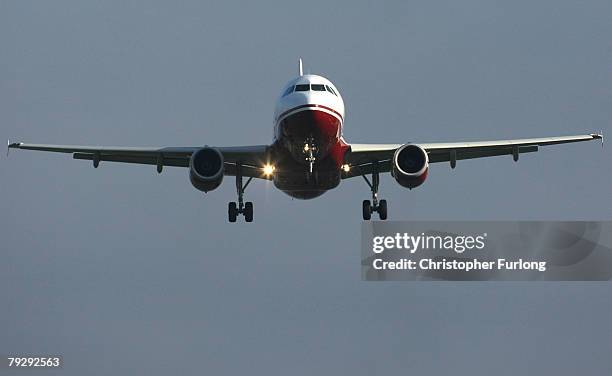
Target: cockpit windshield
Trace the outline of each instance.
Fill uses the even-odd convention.
[[[282,96],[286,96],[290,94],[295,91],[296,92],[311,91],[309,90],[316,91],[326,91],[332,94],[337,96],[336,92],[328,85],[320,84],[300,84],[288,87]]]

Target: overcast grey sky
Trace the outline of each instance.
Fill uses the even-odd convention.
[[[264,182],[254,182],[246,192],[255,207],[255,222],[227,224],[227,202],[235,200],[234,182],[228,177],[218,190],[205,195],[190,186],[186,169],[168,168],[159,176],[153,167],[104,163],[95,171],[89,162],[72,160],[70,156],[16,150],[0,158],[0,353],[63,353],[66,367],[59,374],[217,374],[424,374],[517,375],[604,375],[612,369],[612,291],[609,283],[370,283],[360,281],[360,207],[370,190],[357,178],[313,201],[293,200]],[[26,142],[153,146],[262,144],[271,141],[273,104],[283,84],[297,73],[297,57],[303,57],[306,71],[328,77],[340,88],[347,106],[345,137],[352,142],[454,141],[563,135],[599,131],[612,135],[612,1],[492,1],[310,2],[15,1],[0,1],[0,136]],[[426,184],[411,191],[399,187],[389,175],[382,178],[381,197],[388,199],[390,219],[612,219],[612,149],[592,142],[544,148],[513,163],[511,157],[459,162],[455,171],[445,164],[433,166]]]

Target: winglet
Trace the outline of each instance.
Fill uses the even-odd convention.
[[[8,156],[10,148],[19,148],[21,145],[21,143],[11,143],[10,140],[7,140],[7,156]]]
[[[592,139],[600,139],[602,147],[603,147],[604,143],[604,138],[603,131],[600,131],[600,133],[593,133],[589,135],[592,137],[594,138]]]
[[[302,76],[303,76],[303,65],[302,60],[303,59],[299,58],[299,75]]]

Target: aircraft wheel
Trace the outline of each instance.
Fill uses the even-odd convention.
[[[383,199],[379,201],[378,213],[381,220],[386,220],[387,218],[387,201]]]
[[[228,214],[229,222],[236,222],[238,211],[236,202],[230,202],[228,205]]]
[[[370,220],[371,218],[371,204],[369,200],[363,200],[362,205],[362,210],[363,220]]]
[[[246,222],[252,222],[253,220],[253,203],[251,202],[246,202],[245,205],[244,210],[244,214]]]

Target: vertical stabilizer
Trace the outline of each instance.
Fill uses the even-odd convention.
[[[303,59],[299,58],[299,75],[302,76],[303,76],[303,67],[302,60]]]

